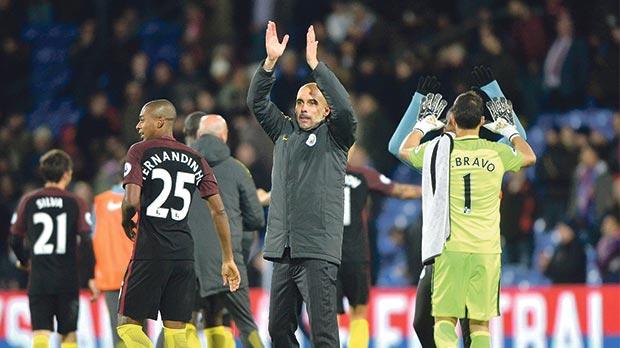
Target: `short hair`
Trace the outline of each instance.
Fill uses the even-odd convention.
[[[202,117],[206,115],[206,113],[201,111],[191,112],[185,119],[184,124],[184,135],[187,137],[196,137],[197,133],[200,123]]]
[[[484,114],[484,103],[482,98],[473,91],[468,91],[458,96],[448,113],[452,113],[456,123],[461,129],[474,129],[480,124],[480,119]]]
[[[146,103],[143,108],[147,108],[150,109],[153,116],[159,117],[168,120],[173,121],[176,117],[176,110],[173,104],[169,101],[165,99],[156,99],[158,100],[153,100]]]
[[[39,161],[39,172],[45,182],[52,182],[56,183],[60,181],[65,172],[71,171],[73,167],[72,161],[69,155],[64,151],[57,149],[52,149],[42,156]]]

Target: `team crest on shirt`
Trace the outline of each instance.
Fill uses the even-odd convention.
[[[310,134],[306,142],[306,145],[310,147],[314,146],[316,142],[316,135],[314,134]]]
[[[124,165],[124,173],[123,175],[124,177],[128,175],[130,172],[132,168],[131,164],[128,162],[127,161]]]

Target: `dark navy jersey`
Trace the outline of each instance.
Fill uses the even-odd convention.
[[[202,156],[189,147],[169,137],[143,141],[132,145],[127,154],[127,160],[125,164],[123,185],[134,184],[141,186],[140,208],[137,235],[132,260],[193,260],[193,242],[187,220],[190,204],[194,191],[198,189],[201,197],[206,198],[219,192],[216,180],[212,170]]]
[[[344,194],[344,231],[342,249],[342,262],[363,261],[369,261],[369,255],[367,229],[364,212],[365,205],[370,191],[378,192],[385,195],[389,195],[393,189],[393,185],[390,179],[371,168],[367,167],[357,167],[348,165],[346,170]]]
[[[11,234],[25,238],[29,246],[31,267],[28,290],[28,294],[53,294],[77,292],[79,288],[76,251],[76,246],[79,240],[79,234],[89,235],[90,229],[90,220],[88,210],[84,202],[71,192],[57,188],[42,188],[26,195],[22,198],[12,219]]]

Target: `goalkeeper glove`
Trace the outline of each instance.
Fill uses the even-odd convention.
[[[420,109],[414,129],[419,130],[424,135],[430,131],[431,131],[443,128],[446,124],[440,119],[443,111],[447,105],[447,101],[443,99],[441,94],[428,93],[427,95],[422,98]]]
[[[490,113],[493,121],[484,125],[485,128],[497,134],[500,134],[505,137],[511,142],[513,136],[519,135],[514,123],[513,110],[511,101],[503,97],[495,97],[486,103],[486,106]]]

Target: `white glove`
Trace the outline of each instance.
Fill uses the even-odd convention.
[[[445,123],[440,120],[441,114],[447,105],[447,101],[442,99],[442,95],[438,93],[437,94],[429,93],[422,98],[417,120],[416,124],[414,125],[414,129],[421,131],[423,135],[430,131],[440,129],[444,127]]]
[[[495,97],[486,103],[486,106],[492,116],[493,122],[484,125],[485,128],[497,134],[499,134],[505,137],[510,141],[512,137],[519,134],[516,128],[513,114],[513,110],[511,101],[503,97]]]

